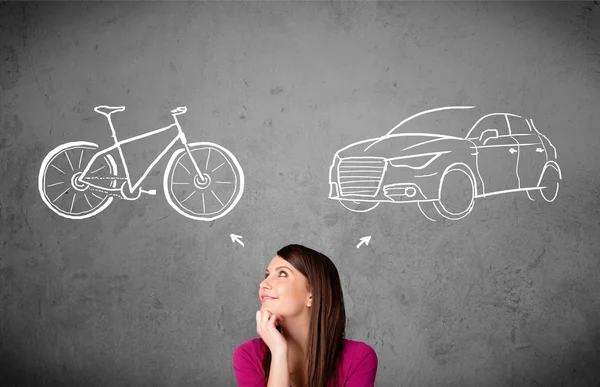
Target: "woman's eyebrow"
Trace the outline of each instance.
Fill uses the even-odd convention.
[[[281,269],[284,268],[289,270],[293,272],[289,267],[285,266],[278,266],[280,267],[276,267],[275,270]],[[266,273],[267,272],[270,270],[266,269]]]

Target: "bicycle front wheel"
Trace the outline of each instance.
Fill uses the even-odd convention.
[[[202,174],[200,177],[186,149],[181,149],[175,152],[169,161],[165,172],[164,183],[164,190],[166,198],[170,205],[182,215],[195,220],[210,221],[222,217],[233,209],[243,194],[244,184],[243,170],[234,155],[222,146],[207,142],[188,144],[190,152]]]

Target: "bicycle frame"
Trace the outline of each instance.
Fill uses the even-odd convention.
[[[84,170],[78,178],[78,182],[97,189],[108,192],[117,192],[122,191],[124,184],[128,184],[129,192],[135,192],[140,186],[152,169],[173,146],[180,140],[191,159],[198,177],[200,181],[204,182],[205,178],[191,154],[186,137],[182,130],[177,118],[180,113],[175,113],[173,116],[175,122],[171,125],[120,141],[117,138],[111,118],[107,116],[115,144],[103,150],[96,153],[88,163]],[[177,134],[174,138],[151,163],[140,178],[133,185],[132,183],[121,145],[125,144],[169,130],[175,128],[177,129]],[[96,185],[91,182],[89,175],[94,174],[105,167],[90,171],[91,167],[98,158],[108,154],[118,148],[121,164],[125,173],[126,182],[117,187],[109,187]]]

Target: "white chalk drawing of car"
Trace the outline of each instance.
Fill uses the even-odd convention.
[[[345,208],[355,212],[368,212],[383,202],[392,203],[417,203],[424,216],[433,221],[444,218],[454,220],[462,219],[471,212],[476,198],[512,192],[525,191],[531,200],[540,199],[550,202],[556,199],[562,174],[557,159],[556,149],[547,137],[536,128],[533,120],[509,113],[475,114],[474,106],[447,106],[420,112],[402,121],[383,136],[353,143],[336,152],[329,173],[330,199],[338,200]],[[448,125],[446,118],[451,116],[460,123],[452,127]],[[456,130],[459,135],[447,135],[450,128]],[[470,117],[471,121],[465,121],[465,116]]]
[[[222,217],[234,208],[242,196],[244,188],[244,175],[241,167],[234,155],[222,146],[208,142],[188,143],[177,117],[187,111],[187,107],[179,107],[171,111],[174,124],[123,140],[118,141],[111,117],[112,113],[124,111],[125,107],[96,106],[94,110],[106,116],[115,144],[101,151],[96,143],[79,141],[63,144],[49,152],[42,162],[39,174],[38,186],[41,197],[45,204],[58,215],[71,219],[84,219],[95,215],[107,208],[115,197],[127,200],[138,200],[142,193],[156,195],[156,190],[145,190],[140,187],[152,169],[169,151],[173,152],[164,173],[163,186],[167,202],[181,215],[194,220],[209,221]],[[137,181],[133,181],[125,158],[123,146],[150,136],[158,136],[166,145],[150,163]]]

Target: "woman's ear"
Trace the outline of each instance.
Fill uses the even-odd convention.
[[[312,296],[310,296],[308,301],[307,303],[307,307],[311,307],[312,305]]]

